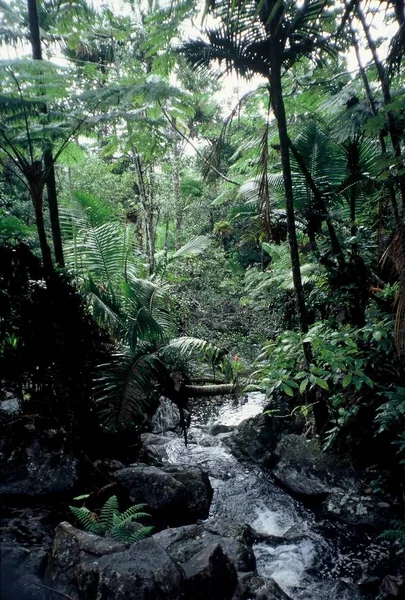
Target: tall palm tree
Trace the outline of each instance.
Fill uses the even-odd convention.
[[[301,330],[306,333],[308,326],[308,320],[300,272],[299,256],[295,225],[293,189],[291,171],[289,141],[282,86],[282,75],[300,59],[306,57],[319,61],[322,52],[334,54],[330,41],[322,29],[323,21],[331,18],[328,1],[307,0],[299,6],[295,3],[277,0],[249,0],[245,2],[210,2],[206,12],[213,14],[219,22],[218,28],[207,30],[208,42],[201,40],[192,40],[185,43],[182,50],[189,62],[196,68],[204,68],[215,62],[219,62],[223,74],[232,70],[247,79],[257,74],[268,79],[270,97],[278,128],[285,195],[288,233],[295,291]]]
[[[333,4],[326,0],[305,0],[300,4],[283,0],[248,0],[244,2],[230,2],[226,0],[218,3],[214,0],[207,3],[206,12],[215,16],[219,24],[216,28],[206,31],[208,42],[201,39],[187,42],[183,45],[182,50],[189,62],[196,68],[206,68],[214,62],[219,63],[223,74],[232,70],[246,78],[258,75],[267,78],[271,104],[277,121],[285,196],[287,225],[294,286],[300,326],[302,333],[308,332],[308,317],[302,283],[295,220],[294,200],[290,156],[290,147],[281,76],[302,58],[308,58],[315,62],[321,60],[323,53],[334,56],[335,52],[330,37],[325,31],[323,25],[331,22]],[[314,415],[318,431],[322,430],[327,421],[327,408],[322,402],[314,406]],[[309,344],[305,344],[304,351],[307,364],[311,363],[311,350]]]

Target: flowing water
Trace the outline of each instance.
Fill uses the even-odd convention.
[[[262,411],[266,398],[260,393],[251,393],[243,399],[223,401],[217,404],[204,402],[193,414],[187,448],[182,438],[173,436],[165,446],[169,463],[187,465],[198,465],[208,472],[214,492],[210,513],[210,517],[226,517],[236,522],[249,524],[255,531],[259,540],[253,547],[259,575],[273,579],[294,600],[358,600],[363,597],[350,582],[359,578],[369,562],[375,559],[383,550],[366,538],[359,539],[353,531],[341,527],[333,531],[332,541],[321,534],[313,513],[277,486],[269,473],[254,465],[238,461],[222,441],[227,432],[211,435],[219,430],[218,426],[234,426]]]

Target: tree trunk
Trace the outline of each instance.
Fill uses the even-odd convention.
[[[33,203],[35,212],[36,224],[40,246],[45,277],[48,282],[53,273],[53,266],[51,252],[47,241],[43,211],[43,180],[34,178],[29,182],[31,198]]]
[[[53,243],[55,255],[55,260],[60,267],[64,267],[64,262],[63,251],[58,208],[54,166],[51,147],[48,143],[43,154],[47,191],[47,195],[49,208]],[[37,4],[37,0],[27,0],[30,38],[33,60],[42,60],[42,52],[38,17]],[[41,113],[47,114],[47,108],[44,103]]]
[[[55,171],[54,167],[51,147],[49,145],[44,151],[44,163],[46,179],[47,195],[48,202],[53,243],[56,263],[63,268],[65,265],[63,252],[62,239],[59,216],[55,175]]]
[[[231,383],[229,384],[199,385],[187,385],[183,386],[184,395],[188,397],[211,397],[215,396],[231,394],[235,392],[237,388],[236,384]]]
[[[282,88],[281,73],[281,63],[273,46],[272,62],[270,76],[270,90],[271,100],[277,123],[279,136],[285,196],[288,237],[289,241],[293,278],[300,328],[303,334],[307,333],[309,324],[301,276],[299,255],[296,231],[292,179],[289,149],[289,140]],[[323,432],[328,421],[329,416],[326,401],[322,398],[317,398],[313,404],[313,411],[316,429],[319,435]],[[312,360],[312,351],[309,343],[303,343],[303,348],[307,370]],[[313,399],[309,398],[309,403]]]
[[[371,37],[370,28],[366,20],[364,13],[361,8],[360,3],[357,4],[356,11],[363,28],[370,51],[371,51],[380,82],[385,106],[388,106],[391,102],[391,94],[389,81],[387,72],[378,55],[376,43]],[[390,110],[387,112],[389,133],[395,156],[401,160],[402,155],[401,146],[403,128],[398,122],[393,112]],[[405,213],[405,180],[403,174],[399,178],[399,187],[401,195],[402,205],[402,218]],[[400,170],[402,165],[398,165],[398,170]]]
[[[144,216],[146,243],[146,253],[148,258],[150,275],[154,272],[154,242],[152,209],[148,200],[145,184],[140,161],[139,155],[136,148],[132,147],[132,157],[138,185],[140,202],[143,209]]]
[[[303,333],[308,332],[308,319],[301,277],[299,253],[296,232],[294,206],[291,168],[289,150],[289,140],[288,136],[284,102],[282,93],[281,72],[281,66],[275,58],[271,67],[270,80],[270,91],[272,104],[277,122],[279,136],[283,177],[285,194],[287,226],[292,268],[293,279],[297,305],[300,328]]]

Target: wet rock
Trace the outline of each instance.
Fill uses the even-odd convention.
[[[213,492],[208,477],[205,472],[197,467],[183,467],[175,465],[160,469],[154,466],[134,465],[118,471],[113,474],[120,484],[130,495],[131,501],[136,503],[143,502],[148,505],[161,526],[173,526],[191,523],[198,519],[207,518]]]
[[[232,432],[235,428],[234,426],[227,425],[218,423],[220,424],[215,424],[210,427],[209,430],[209,434],[213,436],[216,436],[220,434],[228,433]]]
[[[253,540],[249,539],[246,526],[236,524],[226,520],[213,520],[205,523],[164,530],[154,535],[154,539],[163,547],[174,560],[182,566],[188,562],[191,556],[209,556],[218,545],[237,572],[245,572],[255,570],[255,559],[251,547]]]
[[[163,600],[176,600],[184,578],[180,569],[160,546],[151,537],[130,546],[77,530],[67,523],[61,523],[57,528],[51,559],[47,572],[46,584],[75,599],[100,597],[106,600],[128,600],[134,598],[138,600],[149,600],[154,597]]]
[[[207,531],[203,525],[194,525],[163,531],[153,536],[159,545],[180,565],[185,576],[183,587],[186,597],[195,600],[205,600],[209,598],[213,600],[224,600],[232,598],[237,582],[236,569],[245,570],[254,565],[254,557],[250,550],[232,538],[224,538]]]
[[[32,498],[46,496],[52,494],[70,492],[75,486],[78,479],[78,460],[65,452],[63,443],[58,432],[52,431],[45,432],[37,437],[35,431],[26,431],[25,439],[11,449],[5,440],[0,449],[0,468],[2,472],[2,479],[0,483],[0,496],[12,497],[16,496],[20,498],[25,497]]]
[[[39,585],[52,544],[53,527],[46,523],[47,515],[43,513],[36,513],[30,509],[20,511],[20,516],[2,520],[1,527],[0,563],[1,570],[0,585],[0,597],[5,600],[36,600],[42,596],[42,591]]]
[[[207,473],[199,468],[190,466],[186,468],[178,465],[171,465],[164,468],[164,472],[171,475],[174,479],[185,487],[187,491],[187,503],[188,519],[192,522],[207,518],[212,500],[213,492]]]
[[[381,528],[388,524],[390,512],[390,505],[372,496],[362,495],[349,491],[331,493],[322,504],[322,511],[324,516],[328,518],[333,517],[343,522],[351,525]]]
[[[273,580],[258,576],[255,572],[239,575],[238,584],[232,600],[246,600],[247,598],[251,600],[291,600],[291,597],[286,594]]]
[[[350,476],[348,468],[337,458],[321,452],[315,440],[308,440],[301,436],[291,434],[283,437],[277,446],[275,453],[278,461],[273,471],[276,478],[289,490],[304,497],[317,496],[322,496],[347,489],[356,489],[359,484]]]
[[[151,420],[151,432],[155,434],[159,434],[171,431],[175,432],[180,430],[180,412],[176,405],[171,401],[164,397],[160,397],[159,405]]]
[[[273,451],[276,444],[277,438],[276,430],[273,418],[265,414],[261,414],[246,420],[236,427],[230,437],[223,441],[232,451],[238,457],[247,457],[256,463],[266,466],[271,464],[273,459]]]
[[[234,562],[231,556],[238,559],[246,549],[237,549],[238,542],[205,532],[202,525],[198,525],[166,530],[131,546],[121,544],[78,530],[67,523],[61,523],[57,528],[45,584],[76,600],[87,598],[102,598],[108,600],[189,600],[231,600],[237,584],[237,576]],[[247,561],[246,566],[251,566],[251,562]]]
[[[145,433],[141,435],[141,440],[142,446],[138,458],[138,460],[144,463],[156,466],[162,466],[168,462],[167,444],[175,437],[173,433],[169,432],[164,435],[163,434]]]

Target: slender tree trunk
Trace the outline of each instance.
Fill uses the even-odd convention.
[[[304,335],[308,331],[309,323],[301,277],[299,253],[296,233],[294,204],[290,156],[290,149],[282,87],[281,74],[281,62],[273,45],[272,62],[270,76],[270,91],[272,104],[277,122],[280,145],[286,207],[288,237],[289,241],[292,267],[293,279],[301,331]],[[328,421],[329,417],[327,404],[324,398],[320,396],[309,400],[313,405],[313,411],[316,429],[319,435],[323,432]],[[303,342],[303,348],[307,370],[313,360],[311,347],[309,343]]]
[[[349,23],[353,46],[355,50],[359,70],[363,83],[368,101],[373,115],[376,116],[378,113],[376,102],[371,89],[361,58],[359,42],[354,28],[352,22],[352,18],[349,18]],[[393,184],[394,183],[390,182],[390,196],[394,218],[396,225],[400,224],[400,219],[397,201]],[[379,140],[382,154],[386,154],[387,149],[383,132],[380,129],[379,136]]]
[[[144,214],[145,231],[146,239],[146,252],[149,264],[149,272],[154,273],[154,246],[153,223],[153,219],[151,207],[151,203],[148,199],[143,174],[137,149],[133,146],[132,151],[132,156],[136,175],[138,181],[139,195]]]
[[[63,268],[65,265],[63,252],[62,239],[60,224],[56,185],[55,174],[51,147],[49,145],[44,151],[44,163],[46,178],[46,182],[48,203],[54,250],[56,263]]]
[[[300,268],[300,263],[296,231],[293,192],[287,125],[286,119],[284,102],[282,93],[281,72],[281,67],[275,59],[271,67],[270,82],[270,89],[272,105],[277,121],[279,136],[283,177],[285,193],[287,224],[288,235],[291,258],[293,279],[297,305],[300,328],[303,333],[308,332],[308,317],[302,283]]]
[[[370,27],[367,22],[365,15],[359,3],[358,4],[356,10],[364,31],[370,51],[371,51],[380,82],[385,106],[391,104],[391,95],[389,81],[386,69],[380,59],[377,51],[377,47],[375,42],[371,36]],[[387,112],[389,132],[395,156],[398,158],[402,158],[401,145],[403,127],[400,127],[395,116],[391,110]],[[405,213],[405,180],[402,174],[399,179],[399,186],[402,202],[402,217]]]
[[[51,147],[48,143],[43,154],[46,182],[48,203],[49,207],[52,236],[56,262],[60,267],[64,267],[64,260],[58,208],[56,186],[54,166]],[[31,46],[32,50],[32,56],[34,60],[42,60],[42,52],[38,17],[37,4],[37,0],[27,0],[29,24]],[[42,110],[43,114],[47,114],[47,108],[44,103]]]
[[[53,273],[53,266],[51,252],[48,244],[45,227],[43,211],[43,180],[34,178],[30,182],[30,191],[31,197],[34,207],[36,223],[42,258],[43,265],[46,278],[48,282]]]

